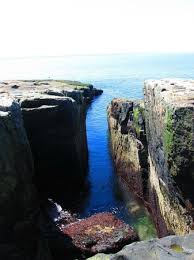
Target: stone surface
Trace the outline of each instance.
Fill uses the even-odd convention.
[[[100,252],[114,252],[119,250],[125,245],[138,239],[136,232],[130,227],[126,224],[110,213],[99,213],[83,220],[81,220],[65,226],[65,227],[61,226],[61,231],[66,235],[71,238],[73,244],[78,251],[80,256],[81,254],[84,259],[87,256],[93,255]]]
[[[101,94],[102,90],[97,90],[91,85],[74,81],[52,80],[33,80],[29,81],[5,81],[0,83],[0,96],[9,96],[16,100],[21,106],[24,124],[30,144],[33,156],[35,167],[35,180],[40,192],[51,195],[61,190],[66,190],[70,198],[74,196],[76,190],[78,190],[84,183],[88,165],[88,155],[85,120],[87,104],[97,95]]]
[[[187,260],[194,260],[194,236],[192,233],[191,235],[181,236],[171,236],[160,239],[156,239],[147,241],[136,242],[126,246],[119,252],[115,254],[108,255],[104,254],[99,254],[87,259],[94,260],[142,260],[140,259],[149,260],[172,260],[176,259]]]
[[[148,144],[150,171],[149,178],[149,200],[152,211],[160,236],[163,236],[169,233],[184,234],[191,230],[193,223],[191,216],[193,213],[193,208],[192,204],[193,200],[194,151],[194,81],[190,80],[151,80],[145,82],[144,92],[145,98],[145,108],[146,132]]]
[[[145,180],[147,177],[147,148],[145,134],[143,112],[143,102],[132,101],[125,99],[113,99],[111,103],[108,108],[108,119],[111,142],[111,147],[112,153],[116,168],[117,175],[119,179],[120,185],[126,186],[138,196],[138,197],[143,198],[143,179]]]
[[[33,259],[37,260],[42,259],[52,259],[45,240],[41,236],[41,232],[38,224],[41,218],[40,213],[40,207],[35,188],[32,179],[34,173],[33,170],[33,161],[29,143],[23,126],[23,122],[19,104],[14,101],[10,98],[0,98],[0,210],[0,259],[6,260]]]
[[[73,175],[75,181],[75,170],[77,174],[78,184],[80,176],[84,175],[87,167],[87,145],[85,135],[85,113],[87,105],[95,95],[99,95],[102,91],[94,89],[91,85],[87,85],[76,82],[66,81],[36,81],[10,81],[0,82],[0,208],[0,259],[7,260],[33,260],[70,259],[71,253],[76,251],[69,238],[62,233],[58,227],[61,224],[65,225],[75,220],[68,212],[60,211],[58,217],[57,222],[51,220],[52,218],[48,216],[48,212],[44,209],[45,205],[40,199],[34,184],[34,180],[43,181],[39,187],[41,192],[48,191],[47,187],[49,176],[52,172],[51,187],[56,183],[63,183],[64,178],[73,192],[76,186],[68,183],[68,179]],[[57,173],[60,166],[61,168],[60,174]],[[34,167],[36,172],[36,179],[34,172]],[[35,168],[33,163],[35,158]],[[64,254],[67,251],[69,255]],[[46,172],[42,172],[43,168]]]

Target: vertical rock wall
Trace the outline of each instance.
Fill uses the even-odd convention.
[[[129,100],[123,99],[114,99],[111,103],[108,108],[108,119],[111,141],[111,145],[112,153],[115,164],[117,174],[121,185],[123,184],[128,186],[128,188],[141,198],[143,198],[143,188],[142,181],[147,178],[147,155],[145,134],[144,130],[143,109],[143,102],[133,102]]]
[[[0,83],[0,91],[9,95],[20,104],[24,121],[24,125],[33,155],[35,170],[35,182],[41,193],[52,197],[53,193],[59,192],[64,190],[69,193],[70,199],[83,186],[87,172],[88,162],[88,153],[86,133],[86,112],[87,104],[91,101],[93,97],[102,93],[102,91],[96,89],[91,85],[83,84],[79,82],[58,80],[53,80],[43,81],[34,80],[30,81],[6,81]]]
[[[164,236],[168,233],[184,234],[190,231],[193,222],[191,217],[192,211],[193,192],[192,192],[194,172],[194,145],[193,141],[194,133],[193,123],[194,113],[194,81],[168,80],[149,81],[145,82],[144,95],[145,93],[145,109],[146,131],[148,146],[150,170],[149,175],[149,200],[152,211],[160,236]]]
[[[71,98],[54,96],[40,95],[41,96],[20,100],[23,115],[25,128],[27,132],[35,162],[35,167],[38,185],[42,191],[46,190],[51,183],[53,188],[55,185],[60,190],[60,185],[64,185],[64,183],[75,183],[75,184],[84,179],[87,172],[87,144],[85,126],[85,114],[84,107],[80,107],[81,105],[77,104],[76,101]]]
[[[58,259],[65,259],[65,247],[73,247],[67,236],[64,236],[54,224],[50,222],[44,210],[44,204],[38,195],[37,190],[34,185],[35,178],[41,192],[48,192],[54,185],[64,192],[67,186],[72,193],[76,193],[76,184],[79,189],[80,180],[83,180],[87,172],[87,145],[85,123],[86,105],[94,96],[102,93],[102,91],[95,90],[92,86],[88,86],[77,82],[53,81],[6,81],[0,83],[0,259],[7,260],[51,260],[53,255]],[[73,178],[74,184],[68,181]],[[71,194],[69,200],[71,203]]]
[[[41,237],[39,228],[40,212],[40,208],[35,188],[34,187],[32,179],[33,175],[33,162],[30,147],[23,125],[23,121],[19,104],[7,97],[1,97],[0,102],[0,259],[9,259],[13,260],[26,259],[32,259],[37,260],[42,259],[49,260],[51,256],[45,242]]]

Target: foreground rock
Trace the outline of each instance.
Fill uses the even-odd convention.
[[[108,255],[104,254],[98,254],[95,256],[87,259],[94,260],[119,260],[123,259],[128,260],[142,260],[140,259],[149,260],[172,260],[176,259],[185,260],[190,260],[194,259],[194,235],[188,235],[180,237],[176,236],[171,236],[160,239],[156,239],[152,240],[133,243],[124,247],[121,251],[115,254]]]
[[[119,179],[120,184],[131,191],[133,191],[138,197],[143,198],[143,189],[142,180],[147,178],[147,148],[145,134],[143,112],[143,102],[132,101],[125,99],[113,99],[111,103],[108,108],[108,118],[109,128],[111,139],[111,145],[112,153],[116,168],[117,175]]]
[[[193,213],[193,204],[194,200],[193,193],[194,169],[194,110],[194,81],[180,80],[158,80],[154,81],[147,81],[144,88],[145,96],[145,110],[146,132],[148,144],[150,171],[149,176],[149,200],[151,209],[161,237],[169,233],[182,234],[188,233],[192,229],[193,221],[191,216]]]
[[[83,259],[87,256],[93,255],[100,252],[115,252],[122,248],[125,245],[134,241],[138,239],[137,235],[133,229],[110,213],[100,213],[90,217],[86,219],[75,222],[66,226],[65,227],[61,226],[61,230],[66,236],[70,237],[71,241],[75,247],[77,251],[77,255],[82,255]]]

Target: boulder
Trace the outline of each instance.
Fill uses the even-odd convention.
[[[65,227],[61,226],[61,231],[67,236],[71,238],[71,241],[77,250],[78,254],[85,258],[87,256],[93,255],[100,252],[115,252],[122,248],[125,245],[132,242],[137,240],[138,238],[136,233],[130,226],[126,224],[110,213],[99,213],[90,217],[73,223],[65,226]]]

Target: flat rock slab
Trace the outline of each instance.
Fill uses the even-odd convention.
[[[125,246],[122,250],[115,254],[99,254],[87,259],[94,260],[150,260],[194,260],[194,234],[190,234],[185,236],[171,236],[165,237],[161,239],[156,239],[145,241],[138,242]]]
[[[101,252],[113,252],[117,251],[125,245],[138,239],[136,232],[129,226],[110,213],[99,213],[83,220],[68,225],[61,229],[63,233],[72,239],[72,244],[82,253],[87,256],[95,254]]]

